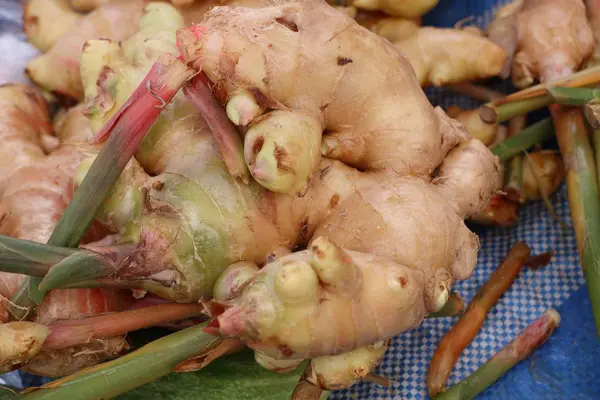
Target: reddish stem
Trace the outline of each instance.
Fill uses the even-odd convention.
[[[471,301],[466,311],[444,337],[440,343],[431,361],[427,376],[427,384],[431,397],[434,397],[444,389],[445,383],[451,372],[455,363],[464,349],[473,339],[481,328],[490,309],[496,304],[499,299],[508,289],[514,281],[530,255],[530,248],[524,242],[517,242],[510,250],[501,264],[492,274],[488,280],[481,288]]]
[[[43,345],[43,349],[60,349],[90,342],[95,339],[100,339],[122,335],[128,332],[145,328],[173,321],[181,320],[202,314],[204,307],[200,304],[182,304],[172,303],[151,306],[109,314],[79,319],[62,320],[48,325],[51,330],[50,334]]]
[[[219,103],[213,94],[209,86],[209,81],[205,74],[201,72],[194,77],[189,83],[184,86],[183,91],[186,96],[198,109],[207,123],[213,135],[220,154],[224,161],[230,174],[235,178],[240,179],[245,183],[249,183],[249,172],[244,159],[243,146],[240,135],[233,123],[228,118],[224,109]]]

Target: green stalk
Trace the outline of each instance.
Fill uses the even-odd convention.
[[[600,133],[600,129],[594,129],[593,136],[594,146],[594,150],[596,165],[596,171],[598,175],[598,180],[600,183]]]
[[[568,160],[565,164],[567,171],[567,190],[579,256],[588,289],[597,332],[600,337],[600,190],[598,186],[598,177],[596,169],[596,161],[589,141],[584,119],[580,109],[566,108],[559,106],[552,106],[551,110],[556,126],[556,134],[563,159]]]
[[[91,281],[101,278],[106,278],[117,273],[119,268],[130,255],[135,251],[138,246],[137,244],[122,244],[118,245],[93,248],[94,251],[85,250],[81,250],[70,255],[54,265],[45,276],[39,286],[40,291],[46,292],[52,289],[65,286],[65,283],[75,284],[80,282]]]
[[[47,244],[66,247],[77,247],[121,174],[158,116],[184,83],[191,77],[192,73],[181,61],[172,56],[164,56],[157,61],[130,98],[101,130],[96,137],[96,141],[107,140],[61,218]],[[14,304],[29,310],[40,304],[44,299],[45,291],[38,289],[42,280],[38,277],[28,277],[12,300]],[[22,313],[16,317],[23,318]]]
[[[558,79],[554,79],[546,83],[539,84],[492,101],[482,106],[480,110],[480,115],[483,121],[487,123],[499,123],[544,107],[552,103],[553,98],[548,91],[548,87],[561,87],[574,88],[594,86],[600,82],[600,66],[596,66]]]
[[[190,82],[183,87],[183,92],[190,102],[196,106],[209,127],[215,139],[215,143],[224,162],[229,172],[234,178],[238,179],[247,184],[250,178],[250,174],[244,158],[244,154],[243,143],[240,134],[235,126],[229,119],[224,109],[217,100],[209,87],[209,81],[203,71],[194,77]]]
[[[544,343],[553,333],[560,323],[560,316],[554,309],[550,309],[526,328],[514,339],[505,347],[471,375],[461,382],[435,397],[435,400],[470,400],[474,398],[495,382],[516,364],[530,356],[533,351]]]
[[[205,352],[216,346],[222,339],[207,333],[202,329],[208,324],[204,323],[180,331],[169,335],[152,342],[131,353],[117,359],[85,369],[70,376],[50,383],[28,393],[22,397],[26,400],[102,400],[115,397],[167,375],[173,371],[177,365],[187,359]]]
[[[480,116],[483,121],[487,123],[501,123],[509,120],[515,117],[524,115],[547,106],[552,103],[552,95],[546,94],[538,97],[534,97],[515,101],[496,106],[494,106],[492,102],[482,106],[480,110]]]
[[[587,121],[593,130],[593,139],[594,151],[596,163],[596,170],[598,174],[599,183],[600,181],[600,116],[600,102],[596,101],[591,101],[586,103],[583,109],[583,113]]]
[[[57,263],[76,252],[76,250],[29,241],[0,235],[0,271],[5,272],[23,274],[31,276],[45,276],[52,265]]]
[[[507,174],[507,178],[504,190],[508,199],[516,203],[523,204],[525,203],[525,196],[523,190],[523,156],[520,154],[516,154],[508,163]]]
[[[551,108],[556,127],[556,134],[567,172],[566,176],[568,196],[572,220],[578,246],[579,256],[587,286],[598,335],[600,335],[600,193],[594,155],[589,141],[585,123],[580,109],[566,108],[556,105]]]
[[[465,304],[463,298],[459,295],[455,293],[451,293],[449,298],[447,302],[442,309],[436,312],[428,314],[425,318],[438,318],[451,317],[458,316],[463,314],[465,309]]]
[[[586,104],[583,109],[584,115],[586,119],[592,128],[596,130],[600,128],[600,102],[593,101]]]
[[[584,105],[589,102],[600,99],[600,89],[590,88],[575,88],[554,87],[547,89],[552,97],[552,104],[571,105],[575,106],[580,105]]]
[[[491,149],[492,153],[499,157],[501,161],[506,161],[521,153],[536,144],[549,139],[554,136],[554,125],[552,119],[547,118],[529,126],[517,134],[508,138]]]

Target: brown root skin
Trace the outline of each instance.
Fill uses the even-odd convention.
[[[325,129],[328,133],[322,155],[364,170],[380,170],[391,169],[399,174],[412,173],[416,175],[430,174],[445,155],[440,147],[440,124],[420,87],[414,80],[411,66],[397,54],[389,42],[374,34],[365,35],[366,30],[351,19],[322,2],[314,1],[309,4],[293,2],[281,6],[249,10],[240,8],[216,7],[208,13],[204,25],[178,31],[178,42],[185,61],[196,68],[202,68],[217,89],[230,93],[244,88],[254,93],[259,104],[270,108],[302,111],[327,121]],[[356,82],[353,77],[367,71],[389,85],[389,90],[371,90],[371,80]],[[358,95],[379,111],[377,117],[367,110],[357,112],[352,106]],[[302,60],[315,58],[319,54],[332,54],[327,67],[317,67],[317,63],[306,63]],[[399,102],[410,102],[416,106],[408,113],[399,113],[393,105]],[[225,51],[202,44],[222,40]],[[346,30],[351,41],[335,36],[335,32]],[[403,134],[408,129],[421,131],[420,137]],[[256,39],[243,33],[247,29],[257,29]],[[374,57],[383,61],[374,67],[368,60]],[[287,55],[283,63],[280,55],[284,48]],[[234,54],[243,54],[236,63]],[[383,119],[387,121],[385,128],[379,123]],[[207,32],[198,37],[198,29]],[[385,131],[386,141],[379,140]],[[317,47],[306,46],[310,41]],[[268,80],[264,81],[264,76],[273,76]],[[329,41],[322,39],[329,36],[333,39]],[[241,68],[252,64],[253,68]],[[243,47],[253,51],[242,51]]]
[[[585,67],[591,67],[598,64],[600,61],[600,1],[596,0],[585,0],[586,7],[588,20],[594,36],[596,44],[596,47],[592,56],[586,63]]]
[[[517,14],[517,21],[519,32],[519,43],[513,66],[513,83],[520,88],[531,85],[538,79],[542,82],[567,75],[578,69],[592,54],[595,46],[593,33],[586,17],[586,10],[582,1],[560,0],[527,0]]]
[[[506,57],[505,51],[499,46],[490,40],[484,37],[465,30],[444,28],[423,27],[406,39],[395,43],[395,47],[407,58],[413,67],[421,86],[433,86],[438,87],[443,85],[464,82],[496,76],[501,73]]]
[[[0,195],[5,191],[8,179],[16,171],[23,167],[43,160],[46,156],[43,146],[45,137],[53,137],[52,129],[44,100],[39,92],[28,86],[17,84],[0,85],[0,139],[3,144],[0,148],[0,171],[1,175],[0,182]]]
[[[408,1],[382,0],[355,0],[351,3],[357,8],[367,10],[380,10],[392,16],[407,18],[415,18],[423,15],[432,9],[438,4],[439,0],[418,0]]]
[[[23,18],[23,28],[28,41],[42,52],[48,51],[64,33],[77,23],[83,17],[70,8],[68,0],[30,0],[24,3]]]
[[[502,7],[497,11],[494,20],[487,25],[486,29],[486,33],[489,39],[504,49],[506,57],[502,70],[499,75],[503,79],[510,77],[513,60],[518,44],[518,31],[516,14],[521,6],[522,1],[519,0]]]
[[[80,75],[80,62],[81,50],[86,41],[99,38],[108,38],[116,40],[123,40],[135,32],[144,6],[144,0],[134,0],[123,3],[108,4],[83,17],[62,34],[48,52],[30,61],[27,66],[26,71],[32,80],[48,91],[79,100],[83,99],[83,90]]]
[[[405,39],[418,31],[421,25],[421,17],[411,18],[396,18],[382,12],[370,12],[362,10],[357,10],[354,6],[349,7],[343,7],[347,14],[356,20],[360,25],[385,38],[393,43]]]

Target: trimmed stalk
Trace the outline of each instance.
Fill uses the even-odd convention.
[[[523,175],[523,156],[519,153],[511,159],[508,164],[506,183],[504,189],[508,199],[518,204],[524,204],[526,199],[524,194]],[[521,116],[513,118],[509,121],[508,136],[512,137],[516,135],[524,129],[526,124],[526,116]]]
[[[550,251],[548,252],[542,253],[535,255],[529,257],[525,265],[530,269],[536,270],[543,268],[549,264],[551,260],[554,255],[554,251]]]
[[[528,326],[514,339],[472,374],[461,382],[435,397],[436,400],[470,400],[474,398],[494,383],[515,365],[527,358],[552,335],[560,323],[560,315],[554,309],[550,309]]]
[[[500,158],[501,161],[506,161],[519,154],[538,143],[542,142],[549,139],[554,136],[554,125],[552,119],[548,118],[535,123],[524,129],[519,133],[507,139],[501,143],[495,146],[491,149],[492,153]]]
[[[586,103],[600,99],[600,89],[590,88],[571,88],[554,87],[547,89],[552,97],[552,103],[555,104],[579,106],[587,104]]]
[[[49,239],[48,244],[69,247],[77,247],[81,239],[86,233],[94,218],[127,164],[162,111],[181,87],[194,74],[181,61],[170,55],[164,55],[156,62],[131,97],[97,134],[95,142],[107,141],[98,155]],[[42,280],[37,277],[31,277],[26,279],[18,292],[13,298],[13,303],[29,309],[42,302],[46,293],[38,288]]]
[[[578,246],[579,256],[587,285],[597,331],[600,337],[600,194],[596,166],[592,149],[581,110],[554,105],[551,110],[556,126],[556,134],[567,172],[566,176],[568,197],[574,229]]]
[[[504,189],[509,200],[519,204],[524,204],[526,199],[523,190],[523,155],[518,154],[509,161],[507,173],[507,180]]]
[[[50,333],[43,344],[42,349],[61,349],[81,344],[88,343],[93,340],[123,335],[131,331],[147,328],[169,322],[181,320],[203,314],[204,307],[200,304],[182,304],[172,303],[144,307],[120,312],[84,318],[58,321],[49,325]]]
[[[65,378],[57,380],[26,393],[22,398],[28,400],[80,399],[93,400],[101,400],[118,396],[145,384],[156,380],[171,373],[177,365],[187,359],[213,349],[222,339],[206,333],[201,329],[207,323],[188,328],[161,338],[146,345],[137,350],[119,358],[81,371]]]
[[[60,287],[66,284],[72,285],[81,282],[93,280],[101,278],[106,278],[116,273],[126,260],[134,253],[138,246],[137,244],[123,244],[119,245],[93,248],[92,251],[86,250],[81,250],[76,252],[65,258],[53,266],[44,277],[38,287],[40,291],[46,292],[52,289]]]
[[[449,299],[441,310],[433,313],[428,314],[426,318],[436,318],[451,317],[458,316],[463,314],[465,309],[465,304],[463,298],[459,295],[455,293],[451,293]]]
[[[589,124],[594,130],[593,135],[593,141],[594,151],[596,163],[596,171],[598,175],[599,183],[600,181],[600,116],[600,102],[595,101],[591,101],[586,104],[583,109],[584,115]]]
[[[539,84],[504,97],[490,102],[482,106],[480,111],[480,115],[483,121],[489,123],[498,123],[506,121],[516,116],[523,115],[527,113],[544,107],[552,103],[552,97],[548,92],[548,87],[564,87],[575,88],[595,85],[600,82],[600,66],[596,66],[579,72],[560,79],[553,80],[547,83]]]
[[[230,174],[236,179],[240,179],[245,183],[249,183],[249,172],[244,159],[244,153],[242,140],[236,128],[214,96],[209,86],[209,81],[205,74],[201,72],[194,77],[183,89],[185,96],[196,106],[207,123],[212,133],[221,156]]]
[[[586,119],[591,126],[594,130],[600,129],[600,102],[593,101],[586,104],[583,109],[584,115]]]
[[[457,322],[447,333],[441,341],[431,361],[427,376],[427,384],[430,396],[434,397],[442,391],[454,365],[464,349],[474,338],[483,324],[488,313],[501,297],[509,288],[528,259],[530,254],[530,248],[523,242],[517,242],[511,248],[498,268],[493,272],[488,280],[480,289],[470,302],[466,311]]]

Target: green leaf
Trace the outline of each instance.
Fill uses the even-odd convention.
[[[8,386],[0,385],[0,400],[8,400],[19,399],[20,397],[17,390]]]
[[[253,352],[249,350],[244,351],[215,360],[205,368],[197,372],[177,373],[171,373],[163,378],[143,386],[131,392],[117,397],[118,400],[138,400],[154,398],[165,400],[195,400],[199,399],[214,400],[289,400],[292,393],[307,364],[303,363],[295,370],[286,374],[280,374],[268,371],[257,364],[254,359]]]

